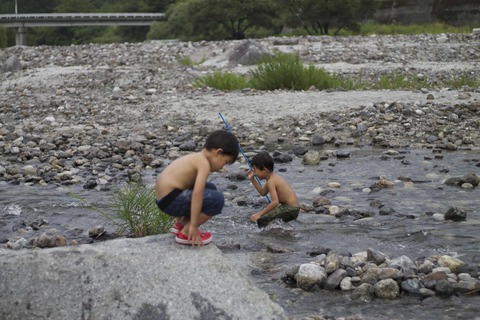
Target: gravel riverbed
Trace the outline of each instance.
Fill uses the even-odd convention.
[[[475,35],[442,34],[401,36],[268,38],[249,41],[266,50],[298,53],[304,61],[324,68],[329,72],[375,81],[384,73],[395,73],[425,79],[426,87],[415,91],[387,90],[346,91],[342,90],[276,91],[263,92],[247,89],[235,92],[224,92],[208,88],[195,88],[191,83],[200,75],[219,70],[245,74],[255,67],[237,63],[232,54],[242,41],[204,42],[153,41],[136,44],[85,45],[64,47],[17,47],[0,50],[0,64],[13,55],[21,65],[21,71],[0,73],[0,222],[2,243],[29,237],[28,230],[21,234],[11,228],[26,217],[16,213],[16,202],[21,202],[21,193],[40,203],[45,194],[61,188],[81,189],[85,194],[106,193],[129,180],[151,180],[169,161],[201,147],[207,133],[223,127],[219,112],[226,118],[247,153],[264,149],[277,153],[277,160],[298,188],[302,202],[308,207],[314,207],[316,181],[308,185],[309,178],[319,173],[334,181],[328,174],[355,176],[359,167],[378,182],[382,173],[387,176],[386,182],[399,183],[396,166],[376,169],[360,161],[372,161],[365,153],[377,155],[382,160],[394,159],[415,168],[410,171],[405,183],[429,184],[415,176],[425,170],[448,173],[457,180],[451,182],[473,219],[467,227],[470,233],[480,219],[471,199],[478,199],[478,186],[457,185],[466,174],[478,179],[480,162],[480,87],[451,88],[452,79],[468,76],[480,80],[480,38]],[[249,273],[249,258],[233,250],[238,243],[259,255],[266,249],[257,242],[258,233],[247,227],[242,231],[253,232],[253,239],[244,240],[242,235],[234,235],[233,245],[228,243],[228,234],[212,225],[227,253]],[[243,182],[230,180],[217,182],[225,187],[240,186],[227,192],[227,216],[244,209],[238,206],[249,188]],[[297,294],[285,293],[281,304],[295,318],[307,317],[319,302],[306,295],[303,308],[291,302],[300,299]],[[279,248],[269,243],[266,247],[279,250],[282,265],[305,262],[294,249],[285,244]],[[78,238],[75,228],[88,228],[87,221],[78,214],[77,219],[56,228],[67,238]],[[268,284],[253,273],[253,278],[266,290],[281,290],[270,283],[282,273],[269,264]],[[311,214],[304,217],[296,227],[307,234],[313,231],[306,226],[316,217],[332,216]],[[351,194],[367,186],[355,186],[338,197],[338,202],[362,199]],[[321,165],[306,165],[303,157],[309,151],[318,151]],[[314,247],[317,231],[310,240],[303,240],[296,244],[303,254]],[[476,251],[463,243],[469,263],[478,264]],[[364,312],[363,307],[354,306],[349,314],[383,317],[379,314]],[[342,173],[334,170],[340,158],[352,159]],[[198,64],[183,66],[177,62],[187,57]],[[344,316],[349,309],[338,308],[331,317]],[[385,239],[383,250],[389,248],[398,254],[406,248],[393,250]],[[429,164],[444,157],[448,164]],[[390,312],[397,312],[403,308],[397,303]],[[333,237],[323,243],[333,243],[342,239]],[[396,196],[393,192],[386,197],[393,203]],[[349,226],[353,239],[357,227]],[[243,170],[239,163],[230,170]],[[363,242],[357,245],[366,250],[367,243]],[[250,207],[255,204],[248,197],[246,201]],[[54,225],[54,215],[47,218]],[[438,307],[442,302],[429,302]],[[420,193],[419,202],[426,202]]]

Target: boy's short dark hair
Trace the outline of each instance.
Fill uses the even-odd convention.
[[[261,170],[265,169],[265,168],[272,172],[274,171],[274,161],[272,157],[270,156],[268,152],[260,152],[252,158],[250,162],[252,166],[254,166]]]
[[[236,161],[239,152],[238,141],[236,137],[231,133],[227,131],[222,130],[218,130],[211,133],[207,138],[204,147],[206,149],[216,149],[220,148],[223,149],[223,154],[232,156],[233,158],[232,163]]]

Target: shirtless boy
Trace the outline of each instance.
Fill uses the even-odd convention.
[[[260,211],[250,216],[250,220],[257,223],[258,227],[265,227],[272,220],[280,218],[285,222],[295,220],[298,216],[300,209],[296,194],[284,178],[274,172],[274,162],[271,156],[265,151],[254,156],[251,161],[252,170],[248,171],[248,178],[258,192],[263,196],[270,194],[271,202]],[[262,180],[266,179],[266,183],[263,187],[256,181],[255,176]]]
[[[182,157],[175,160],[170,164],[158,175],[155,188],[157,206],[164,212],[176,218],[176,222],[171,231],[176,234],[176,242],[181,244],[202,245],[210,243],[213,235],[209,232],[199,230],[199,227],[215,215],[220,214],[224,205],[224,198],[223,193],[219,192],[213,183],[207,182],[210,173],[221,170],[227,164],[232,164],[238,157],[238,141],[232,133],[222,130],[218,130],[209,135],[202,150]]]

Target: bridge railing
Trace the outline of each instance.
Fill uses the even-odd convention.
[[[35,13],[33,14],[14,14],[0,15],[0,26],[16,28],[16,45],[26,45],[26,30],[30,27],[51,27],[74,26],[105,26],[109,25],[130,26],[148,26],[154,21],[160,21],[165,19],[164,13],[50,13],[43,13],[41,14]]]
[[[118,24],[133,25],[132,22],[136,22],[141,25],[151,24],[152,21],[159,21],[164,19],[165,15],[162,13],[60,13],[56,14],[18,14],[0,15],[0,25],[7,27],[23,27],[46,26],[56,26],[95,25]]]

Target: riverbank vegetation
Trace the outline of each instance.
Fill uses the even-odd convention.
[[[321,35],[340,36],[381,34],[458,33],[470,33],[473,28],[478,27],[479,18],[469,20],[463,19],[465,15],[453,10],[446,4],[436,5],[435,9],[425,13],[428,18],[414,25],[409,21],[403,21],[391,16],[391,12],[402,9],[393,2],[376,0],[339,0],[335,1],[319,0],[252,0],[236,1],[214,0],[140,0],[133,2],[126,0],[112,0],[108,1],[92,0],[82,2],[69,0],[42,0],[36,1],[16,0],[5,0],[0,5],[0,14],[49,13],[65,13],[160,12],[165,13],[166,19],[148,26],[69,27],[47,27],[29,28],[27,41],[30,46],[47,45],[64,45],[94,43],[135,42],[161,39],[198,40],[224,40],[281,36]],[[0,47],[15,45],[14,29],[6,29],[0,26]],[[465,0],[466,4],[474,8],[479,5],[473,0]],[[478,11],[470,10],[470,16]]]
[[[473,88],[480,87],[480,81],[465,73],[458,77],[451,78],[447,82],[442,84],[429,82],[427,78],[420,75],[407,75],[397,72],[392,72],[380,75],[375,82],[364,80],[362,76],[352,77],[340,76],[326,72],[323,68],[317,67],[312,64],[304,65],[296,54],[278,53],[260,60],[254,69],[247,75],[240,75],[229,72],[216,72],[199,77],[195,80],[194,85],[198,87],[208,87],[226,91],[242,90],[247,88],[259,90],[274,90],[278,89],[295,90],[309,90],[313,89],[320,90],[334,89],[351,90],[419,90],[423,88],[431,88],[439,85],[456,89],[466,86]]]
[[[144,185],[144,184],[132,181],[126,184],[114,193],[106,210],[89,203],[77,194],[69,194],[73,197],[87,204],[91,210],[97,211],[106,219],[114,224],[117,228],[115,232],[119,236],[142,237],[152,235],[168,233],[174,221],[172,217],[159,210],[156,204],[154,191],[153,187]]]

